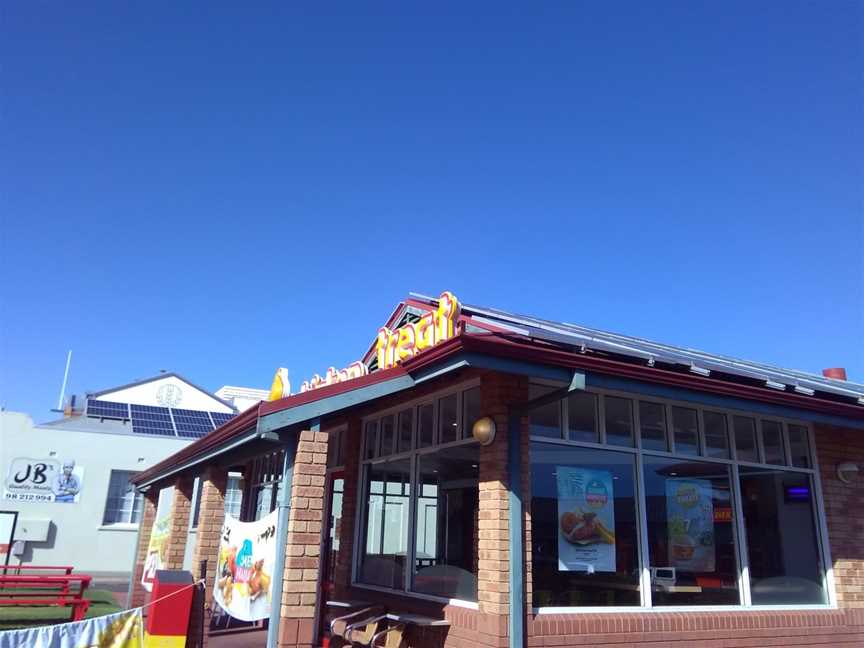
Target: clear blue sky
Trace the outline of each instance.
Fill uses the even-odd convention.
[[[0,404],[46,419],[58,396],[66,350],[74,349],[71,386],[75,392],[105,388],[169,368],[213,390],[224,384],[268,387],[276,366],[288,366],[295,384],[330,365],[343,366],[359,356],[396,303],[410,290],[434,294],[449,288],[465,302],[494,306],[818,372],[824,366],[846,365],[852,379],[864,380],[864,179],[862,5],[855,1],[807,2],[271,3],[264,7],[209,3],[67,3],[13,0],[2,7],[0,134],[2,245]]]

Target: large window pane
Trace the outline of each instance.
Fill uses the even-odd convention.
[[[531,443],[531,488],[533,605],[537,607],[556,606],[638,606],[640,602],[639,586],[638,541],[634,480],[634,456],[628,453],[536,443]]]
[[[645,484],[649,555],[652,583],[652,601],[655,606],[680,605],[728,605],[740,603],[737,583],[738,571],[735,551],[729,469],[726,465],[644,456],[643,460]]]
[[[394,453],[395,433],[395,423],[393,415],[383,417],[380,421],[380,452],[379,456],[386,456]]]
[[[413,409],[408,409],[399,413],[398,418],[398,452],[404,452],[412,449],[412,443]]]
[[[458,438],[458,421],[457,398],[457,394],[452,394],[438,400],[439,411],[439,442],[440,444],[456,441]]]
[[[783,443],[782,424],[775,421],[761,420],[762,432],[763,448],[765,455],[765,463],[781,465],[786,465],[784,444]]]
[[[418,406],[418,447],[428,447],[434,445],[434,405],[431,403]]]
[[[646,449],[659,450],[668,450],[666,435],[665,406],[661,404],[642,401],[639,402],[639,412],[641,433],[642,447]]]
[[[806,427],[795,425],[789,425],[788,431],[792,464],[797,467],[807,468],[811,467],[808,431]]]
[[[627,446],[632,447],[634,443],[632,401],[628,399],[609,396],[604,396],[606,442],[612,445]]]
[[[793,604],[821,604],[826,602],[822,569],[818,546],[810,478],[806,475],[767,469],[740,467],[741,494],[748,549],[752,601],[754,605]]]
[[[597,420],[597,398],[594,394],[583,392],[575,392],[568,397],[568,438],[573,441],[580,441],[597,443],[599,439]]]
[[[699,455],[699,442],[698,417],[697,410],[688,408],[676,407],[672,406],[672,420],[675,454],[694,455]]]
[[[557,400],[530,411],[530,435],[542,436],[560,439],[562,435],[561,428],[561,401]]]
[[[129,480],[136,474],[136,472],[111,470],[109,485],[103,517],[103,525],[118,524],[133,524],[139,522],[143,503],[142,495],[136,492]]]
[[[364,447],[364,451],[363,455],[365,459],[370,459],[376,457],[377,447],[377,435],[378,421],[371,421],[366,423],[365,430]]]
[[[730,457],[727,426],[727,419],[725,414],[709,411],[703,411],[703,416],[705,439],[705,455],[711,457],[726,458]]]
[[[463,392],[463,410],[462,425],[463,429],[462,434],[462,438],[472,438],[473,425],[482,415],[481,410],[480,387],[476,387]]]
[[[363,535],[363,550],[360,556],[359,581],[367,584],[399,589],[404,587],[404,569],[408,546],[408,528],[410,513],[410,462],[407,458],[368,466],[364,497],[366,504]]]
[[[426,594],[473,601],[477,600],[477,556],[478,536],[477,511],[478,507],[479,447],[472,445],[447,448],[431,454],[420,455],[418,459],[418,473],[419,477],[416,526],[416,558],[413,590]]]
[[[756,441],[756,433],[755,420],[749,417],[737,416],[733,416],[733,425],[737,457],[738,461],[759,462],[758,451]]]

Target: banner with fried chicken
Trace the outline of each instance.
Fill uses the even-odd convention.
[[[221,535],[214,593],[214,599],[230,616],[243,621],[253,621],[269,618],[271,603],[271,585],[276,553],[276,542],[277,510],[256,522],[242,522],[226,515]]]
[[[559,571],[579,571],[588,573],[616,571],[614,500],[613,481],[611,472],[564,466],[556,466],[558,505],[558,555]]]

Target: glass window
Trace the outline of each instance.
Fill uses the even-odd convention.
[[[399,413],[398,418],[398,452],[403,452],[411,450],[413,446],[412,436],[413,434],[413,409],[408,409]]]
[[[363,551],[360,555],[359,581],[367,584],[403,590],[405,561],[408,548],[408,529],[410,513],[410,460],[406,458],[379,464],[368,464],[365,491],[366,511],[363,534],[365,541]]]
[[[482,415],[481,410],[480,391],[480,387],[476,387],[463,392],[463,438],[472,438],[473,425]]]
[[[428,403],[418,407],[418,447],[427,447],[434,444],[434,407],[432,403]]]
[[[386,456],[394,453],[395,433],[395,423],[393,415],[383,417],[380,421],[380,452],[379,456]]]
[[[370,459],[376,457],[377,443],[377,435],[378,421],[370,421],[366,423],[365,429],[364,450],[364,459]]]
[[[531,443],[531,492],[533,605],[537,607],[556,606],[638,606],[640,602],[639,584],[638,539],[634,478],[634,456],[628,453],[536,443]]]
[[[439,411],[439,443],[442,444],[458,440],[459,436],[457,410],[457,394],[452,394],[438,400]]]
[[[653,606],[684,605],[739,605],[738,579],[729,471],[728,465],[643,456],[649,553]]]
[[[762,420],[761,424],[762,428],[762,437],[765,463],[780,465],[786,465],[783,437],[782,424],[775,421]]]
[[[790,448],[790,452],[793,466],[807,468],[811,468],[808,431],[806,427],[795,425],[789,425],[788,429]]]
[[[143,505],[143,498],[141,494],[136,492],[129,480],[138,473],[130,471],[111,470],[107,498],[103,518],[103,525],[120,524],[136,524],[140,521]]]
[[[697,410],[688,408],[676,407],[672,406],[672,423],[674,443],[674,452],[677,454],[692,455],[694,456],[699,454],[699,440],[698,417]]]
[[[709,411],[703,411],[703,416],[705,440],[705,455],[711,457],[723,458],[727,459],[730,457],[728,440],[727,423],[725,414]]]
[[[824,604],[826,600],[817,536],[810,477],[806,475],[763,468],[740,467],[741,495],[747,542],[752,601],[754,605],[793,604]]]
[[[243,479],[241,475],[229,473],[227,481],[224,503],[225,513],[239,520],[241,514],[243,493],[242,486]]]
[[[662,450],[668,450],[668,446],[666,438],[665,405],[643,401],[639,401],[639,411],[642,445],[643,449]]]
[[[573,441],[579,441],[597,443],[599,439],[597,423],[597,398],[595,394],[584,392],[574,392],[567,398],[568,406],[568,438]]]
[[[607,444],[632,447],[634,442],[633,433],[633,424],[632,401],[628,399],[609,396],[604,396],[606,440]]]
[[[561,426],[561,400],[555,401],[530,410],[530,435],[542,436],[560,439],[562,437]]]
[[[758,451],[756,441],[756,433],[755,420],[749,417],[737,416],[733,416],[733,425],[737,457],[738,461],[759,462]]]
[[[479,446],[472,444],[446,448],[430,454],[421,454],[418,458],[418,491],[416,521],[416,548],[413,590],[421,593],[473,601],[477,601],[477,573],[479,469]]]
[[[336,430],[330,431],[328,443],[328,449],[327,466],[332,468],[344,465],[344,447],[345,435],[341,429]]]

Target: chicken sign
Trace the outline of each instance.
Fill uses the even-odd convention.
[[[269,618],[271,603],[271,585],[276,553],[276,529],[278,512],[276,511],[256,522],[245,523],[226,515],[222,530],[213,599],[231,616],[244,621],[254,621]]]

